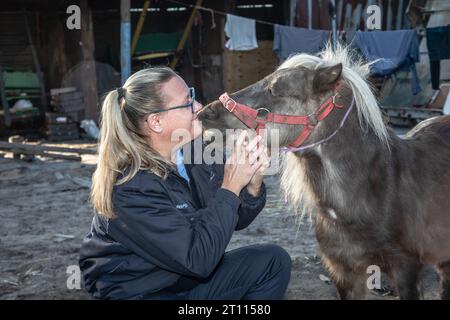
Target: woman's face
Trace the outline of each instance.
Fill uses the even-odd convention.
[[[170,110],[161,114],[161,119],[163,122],[163,135],[171,141],[178,141],[179,133],[185,135],[189,134],[183,140],[186,142],[190,141],[200,136],[202,132],[201,122],[197,118],[190,107]],[[191,100],[190,90],[184,81],[178,76],[174,76],[173,78],[164,84],[161,89],[165,104],[164,108],[168,109],[172,107],[184,105],[188,104]],[[195,111],[198,111],[202,106],[199,102],[195,101],[193,106]]]

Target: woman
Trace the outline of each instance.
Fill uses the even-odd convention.
[[[121,299],[282,299],[290,277],[291,259],[284,250],[274,245],[254,245],[224,253],[234,231],[247,227],[264,207],[266,196],[262,173],[267,166],[267,157],[258,137],[246,144],[243,133],[239,136],[232,154],[225,164],[185,164],[174,156],[182,157],[180,150],[173,150],[181,145],[171,137],[175,130],[185,129],[192,134],[181,143],[187,143],[201,135],[201,126],[195,115],[202,107],[195,99],[195,91],[187,87],[184,81],[169,68],[149,68],[136,73],[129,78],[122,88],[112,91],[106,96],[102,110],[101,135],[97,168],[93,176],[91,200],[95,210],[91,231],[83,242],[80,253],[80,265],[87,290],[96,298]]]

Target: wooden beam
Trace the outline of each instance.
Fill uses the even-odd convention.
[[[47,110],[47,100],[46,96],[44,80],[42,75],[41,68],[36,49],[31,33],[29,24],[28,21],[27,14],[24,10],[23,16],[24,14],[24,21],[27,37],[28,43],[30,47],[36,74],[38,78],[39,82],[41,98],[41,109],[40,107],[41,113],[48,111]]]
[[[95,47],[92,17],[92,12],[88,4],[88,0],[81,0],[80,4],[81,12],[81,34],[82,64],[82,68],[83,80],[81,85],[81,89],[84,95],[85,113],[85,117],[88,119],[92,119],[96,122],[98,122],[99,112],[98,108],[97,83],[95,64],[95,55],[94,57]]]
[[[150,0],[146,0],[143,7],[143,10],[140,15],[133,37],[131,47],[131,56],[133,56],[135,49],[141,33],[145,20],[148,8],[149,8],[150,4]]]
[[[1,99],[0,101],[2,104],[4,112],[4,119],[5,125],[8,129],[10,127],[12,122],[11,115],[9,108],[9,104],[7,99],[6,98],[5,86],[2,66],[0,64],[0,93]]]
[[[179,59],[179,55],[181,51],[184,47],[186,41],[191,31],[193,22],[198,9],[197,10],[197,6],[201,6],[203,2],[203,0],[197,0],[194,8],[193,9],[187,24],[184,30],[184,32],[182,36],[176,50],[176,53],[170,65],[170,66],[173,70],[175,68],[177,64]]]
[[[146,55],[137,56],[136,59],[140,61],[145,60],[157,58],[167,57],[174,54],[172,52],[168,53],[169,52],[159,52],[161,53],[144,54]]]
[[[64,28],[66,27],[64,23],[62,25],[60,16],[54,10],[50,5],[45,8],[48,12],[45,18],[42,17],[43,32],[41,34],[43,41],[46,45],[43,46],[43,51],[40,55],[43,66],[45,76],[48,81],[50,88],[60,88],[63,78],[68,74],[68,64],[66,52],[66,44]]]

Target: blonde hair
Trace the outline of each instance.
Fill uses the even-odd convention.
[[[114,185],[119,185],[132,179],[140,169],[150,171],[166,179],[171,164],[167,161],[149,145],[144,136],[140,133],[139,124],[145,116],[162,107],[164,102],[161,93],[161,86],[177,74],[168,67],[155,67],[138,71],[128,78],[122,88],[124,96],[119,99],[118,90],[110,91],[106,96],[102,106],[100,124],[100,136],[98,150],[98,160],[97,167],[93,175],[91,191],[91,203],[96,211],[108,218],[116,217],[112,201],[112,194]],[[123,176],[118,179],[119,175]]]

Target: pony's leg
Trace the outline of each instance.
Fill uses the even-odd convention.
[[[366,298],[367,294],[366,277],[364,276],[353,273],[349,273],[351,274],[346,274],[344,278],[341,277],[341,281],[336,282],[336,286],[341,300],[361,300]]]
[[[392,269],[392,274],[393,278],[396,284],[397,290],[398,295],[401,300],[417,300],[421,299],[422,295],[421,290],[419,287],[419,276],[422,268],[423,267],[415,263],[411,263],[409,264],[399,265]]]
[[[362,273],[358,273],[348,268],[337,270],[336,271],[337,267],[332,274],[333,281],[336,285],[339,295],[340,299],[345,300],[361,300],[367,298],[367,275]]]
[[[447,262],[439,263],[437,267],[437,268],[440,274],[440,287],[441,293],[440,291],[440,296],[442,300],[450,300],[450,261],[445,261]]]
[[[328,271],[330,275],[333,282],[336,286],[340,299],[345,300],[361,299],[365,299],[367,291],[367,286],[366,282],[367,278],[365,274],[356,272],[348,266],[342,263],[338,262],[340,260],[330,259],[326,253],[322,252],[321,257],[322,262],[325,267]]]

